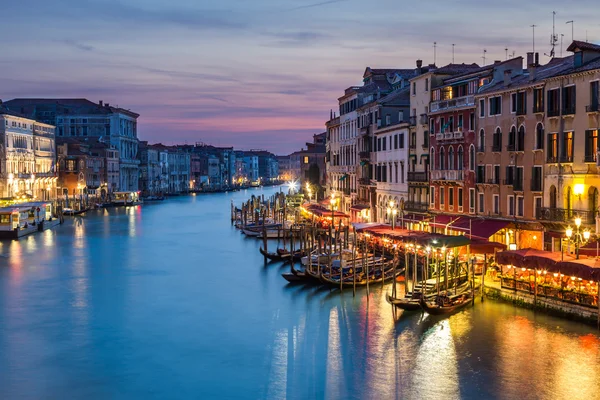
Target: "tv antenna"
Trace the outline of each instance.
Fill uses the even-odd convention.
[[[454,51],[455,45],[453,42],[452,47],[452,61],[453,65],[455,61],[454,53],[455,55]]]
[[[562,59],[563,53],[563,42],[564,34],[561,34],[560,49],[560,56]]]
[[[553,29],[550,40],[551,49],[550,54],[544,54],[549,57],[554,58],[555,56],[555,47],[558,41],[558,35],[555,34],[555,17],[556,13],[557,12],[553,11]]]
[[[508,59],[508,48],[505,48],[505,55],[507,61]]]
[[[482,56],[483,62],[483,66],[485,66],[486,60],[486,55],[487,51],[485,48],[483,51],[483,58]]]
[[[535,53],[535,27],[538,26],[534,24],[534,25],[529,26],[532,27],[533,34],[532,35],[533,52]]]
[[[436,52],[437,42],[434,42],[433,46],[434,52],[434,65],[436,65]]]
[[[569,20],[571,21],[567,21],[566,24],[571,24],[572,30],[572,42],[574,39],[574,20]]]

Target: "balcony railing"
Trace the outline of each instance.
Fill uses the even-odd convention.
[[[418,116],[410,116],[409,118],[409,122],[410,126],[414,126],[416,125],[417,117]]]
[[[595,113],[600,112],[600,103],[596,103],[596,104],[587,105],[586,108],[586,112],[591,113]]]
[[[564,155],[560,157],[560,162],[563,163],[572,163],[573,161],[573,157],[572,155],[566,156],[568,155]]]
[[[410,182],[427,182],[429,181],[427,172],[408,172],[407,180]]]
[[[545,162],[550,163],[556,163],[558,162],[558,158],[557,156],[549,155],[547,157],[547,161]]]
[[[436,102],[432,102],[430,106],[430,111],[434,112],[456,108],[460,107],[473,106],[475,103],[474,96],[470,95],[471,96],[467,96],[459,97],[454,99],[438,101]]]
[[[581,218],[583,224],[594,225],[595,223],[596,211],[578,210],[558,208],[550,208],[542,207],[537,210],[536,218],[540,220],[571,223],[577,217]]]
[[[404,203],[404,208],[406,211],[410,211],[425,212],[428,210],[429,204],[425,203],[413,202],[408,202]]]
[[[560,115],[560,110],[558,109],[550,109],[549,111],[548,109],[547,116],[550,117],[555,117]]]
[[[361,160],[362,161],[370,161],[370,152],[366,151],[362,151],[358,153]]]
[[[368,185],[368,186],[372,185],[371,182],[372,181],[368,178],[359,178],[359,180],[358,180],[360,185]],[[374,187],[374,184],[373,185]]]
[[[440,141],[445,140],[461,139],[464,138],[464,133],[461,128],[459,128],[460,130],[453,132],[447,132],[437,133],[436,136],[436,140]]]
[[[428,115],[425,113],[420,115],[419,122],[422,125],[428,125],[429,119],[428,120]]]
[[[576,113],[576,109],[574,103],[563,108],[562,113],[564,115],[573,115]]]
[[[516,180],[516,178],[513,182],[513,190],[516,191],[523,191],[523,181],[521,180]]]
[[[359,133],[363,135],[368,135],[370,131],[370,126],[372,125],[366,125],[359,128]]]
[[[522,116],[527,114],[526,109],[522,107],[521,108],[517,108],[516,113],[517,116]]]
[[[597,159],[596,154],[597,153],[592,153],[594,154],[589,154],[585,155],[584,160],[585,163],[595,163]]]
[[[450,181],[448,180],[462,181],[464,176],[463,171],[461,170],[432,170],[430,172],[431,180],[445,180]]]
[[[462,139],[464,136],[464,134],[462,130],[459,130],[454,132],[453,137],[455,139]]]

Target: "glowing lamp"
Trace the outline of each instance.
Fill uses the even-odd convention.
[[[509,246],[509,250],[513,250],[511,251],[517,250],[517,246],[516,243],[510,243]]]
[[[571,280],[573,280],[574,282],[575,278],[574,275],[573,277],[572,275]]]
[[[574,221],[575,221],[575,224],[578,229],[581,225],[582,220],[581,219],[580,217],[576,217]]]
[[[565,233],[567,237],[567,238],[571,238],[571,237],[573,233],[573,230],[570,226],[566,229]]]
[[[431,247],[429,246],[427,246],[426,249],[427,252],[430,252],[431,251]]]
[[[507,268],[510,269],[513,267],[510,265],[508,265]]]
[[[575,184],[574,187],[573,193],[576,195],[581,196],[584,192],[584,184]]]
[[[554,275],[553,273],[554,277],[558,277],[558,273],[554,273]]]
[[[446,248],[444,245],[441,250],[443,251],[441,252],[446,252]]]
[[[526,272],[526,268],[522,268],[523,273],[525,270]]]
[[[586,230],[583,232],[583,236],[586,241],[589,240],[590,236],[590,231]]]

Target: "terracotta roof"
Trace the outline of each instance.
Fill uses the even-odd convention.
[[[567,49],[567,51],[573,52],[577,50],[588,50],[600,52],[600,45],[598,45],[591,43],[582,41],[574,40],[571,44]]]

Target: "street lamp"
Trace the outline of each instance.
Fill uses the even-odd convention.
[[[396,229],[395,228],[396,216],[398,211],[393,200],[390,200],[388,204],[387,211],[388,219],[391,215],[392,219],[391,220],[392,230]]]
[[[589,241],[591,233],[587,229],[582,232],[581,229],[581,225],[582,221],[580,217],[576,217],[574,221],[576,226],[575,231],[569,225],[565,232],[567,237],[567,241],[575,244],[576,254],[576,259],[579,259],[579,251],[580,245],[585,245]]]

